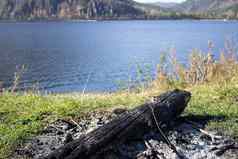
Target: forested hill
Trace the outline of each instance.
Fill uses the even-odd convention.
[[[183,3],[179,4],[172,4],[158,3],[146,4],[138,3],[132,0],[0,0],[0,20],[43,20],[70,19],[138,19],[170,19],[193,18],[223,18],[238,19],[238,0],[188,0]]]
[[[139,4],[131,0],[0,0],[0,18],[7,20],[24,20],[47,19],[111,19],[109,18],[118,19],[128,18],[133,19],[140,18],[144,18],[148,15],[151,10],[158,15],[160,11],[160,7],[152,7],[148,5]]]

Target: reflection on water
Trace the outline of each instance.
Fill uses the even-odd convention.
[[[127,81],[136,77],[137,64],[151,68],[149,74],[155,77],[156,71],[156,65],[160,58],[160,53],[167,50],[172,47],[176,48],[176,55],[181,62],[185,61],[190,50],[194,48],[207,49],[207,43],[209,39],[214,42],[216,50],[213,51],[217,54],[218,50],[223,48],[225,38],[238,38],[238,22],[206,21],[109,21],[105,22],[62,22],[20,23],[0,23],[0,81],[3,81],[5,87],[9,86],[12,82],[17,66],[25,65],[27,69],[21,80],[20,87],[26,88],[38,83],[39,87],[45,90],[53,92],[59,92],[82,91],[87,84],[87,91],[113,91],[118,89],[118,84],[122,81]]]

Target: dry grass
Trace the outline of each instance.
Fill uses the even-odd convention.
[[[199,50],[195,49],[191,52],[188,62],[187,67],[178,62],[174,54],[162,55],[160,64],[158,66],[158,72],[157,79],[153,83],[156,88],[163,89],[167,89],[175,87],[186,88],[191,87],[195,85],[207,84],[211,83],[216,84],[229,83],[230,81],[237,80],[238,72],[238,67],[237,50],[227,41],[225,49],[220,52],[220,57],[217,59],[215,59],[212,52],[212,48],[213,44],[209,41],[209,52],[205,53]]]
[[[219,130],[226,134],[238,137],[238,123],[236,122],[238,118],[238,71],[237,52],[228,42],[225,49],[220,53],[220,57],[216,60],[212,55],[212,43],[209,43],[209,50],[206,54],[198,50],[194,50],[190,56],[187,67],[180,64],[175,56],[161,56],[161,62],[158,66],[158,77],[146,88],[143,81],[140,88],[135,91],[130,89],[113,93],[98,94],[76,93],[56,95],[42,95],[30,92],[16,92],[22,72],[16,73],[13,85],[9,90],[3,91],[0,95],[0,158],[7,158],[19,143],[23,142],[28,137],[36,134],[45,126],[49,123],[59,118],[77,118],[88,112],[103,109],[111,110],[116,107],[121,107],[130,109],[144,102],[152,96],[159,95],[161,92],[169,89],[180,88],[188,90],[192,92],[193,96],[186,112],[186,114],[200,115],[205,116],[224,117],[223,121],[210,121],[207,127]]]

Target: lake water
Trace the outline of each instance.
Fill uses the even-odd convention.
[[[4,87],[10,87],[18,66],[25,65],[26,69],[22,76],[19,88],[28,88],[33,85],[37,84],[39,88],[52,92],[64,92],[81,91],[85,89],[87,91],[104,91],[109,92],[114,91],[120,88],[120,84],[129,80],[137,77],[136,67],[140,67],[149,69],[149,75],[155,76],[156,72],[156,64],[160,61],[160,52],[168,52],[169,48],[176,48],[176,56],[181,62],[185,62],[190,52],[194,48],[198,48],[206,51],[207,49],[209,40],[213,42],[215,46],[214,52],[217,56],[220,49],[224,48],[224,41],[227,39],[238,39],[238,22],[232,21],[130,21],[78,22],[50,22],[28,23],[0,23],[0,81],[2,81]]]

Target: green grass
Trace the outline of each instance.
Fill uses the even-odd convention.
[[[186,114],[188,114],[200,116],[207,116],[211,117],[211,120],[207,123],[207,128],[210,129],[216,130],[224,135],[233,136],[231,137],[238,138],[238,85],[234,83],[229,83],[231,84],[212,85],[206,84],[207,85],[196,86],[191,89],[193,96],[186,111]]]
[[[88,94],[84,95],[76,94],[52,95],[41,96],[33,93],[15,94],[6,92],[0,95],[0,156],[5,159],[14,149],[18,145],[26,139],[26,138],[36,134],[45,126],[49,123],[59,118],[67,118],[71,117],[76,118],[84,115],[85,113],[96,110],[111,110],[112,108],[121,107],[129,109],[144,102],[152,96],[157,95],[161,92],[153,88],[140,93],[122,93],[124,92],[109,94]],[[209,84],[197,85],[189,88],[188,90],[192,92],[192,98],[185,113],[186,114],[205,116],[224,117],[221,121],[213,120],[208,123],[207,128],[219,130],[226,135],[231,135],[238,138],[238,102],[236,98],[238,97],[238,82],[232,82],[234,83],[220,85],[216,84]]]
[[[9,91],[4,91],[0,96],[0,158],[7,158],[14,150],[18,145],[22,143],[25,139],[38,133],[49,123],[61,118],[77,118],[91,111],[110,110],[114,108],[121,107],[129,109],[143,103],[151,97],[158,95],[163,91],[176,88],[185,89],[192,93],[192,97],[188,107],[185,112],[185,115],[190,115],[204,117],[211,116],[211,120],[206,125],[206,129],[214,129],[227,135],[238,138],[238,68],[237,51],[228,42],[224,52],[220,53],[220,58],[216,60],[211,56],[212,43],[209,43],[210,48],[208,53],[204,54],[198,50],[193,51],[188,61],[189,67],[185,67],[177,61],[176,56],[162,56],[160,64],[158,66],[158,71],[157,78],[151,82],[147,89],[142,85],[139,89],[129,92],[129,90],[108,94],[84,94],[74,93],[58,95],[47,95],[43,96],[35,93],[15,93],[21,75],[23,71],[15,74],[15,81]],[[143,77],[139,68],[139,78]],[[168,70],[172,70],[172,74]]]
[[[124,107],[129,108],[144,102],[147,97],[143,94],[128,94],[122,93],[108,94],[104,94],[96,95],[98,94],[80,96],[76,94],[56,95],[50,95],[44,96],[38,95],[31,93],[17,94],[9,93],[3,93],[0,97],[0,158],[6,158],[16,146],[22,142],[26,138],[38,133],[41,129],[49,123],[59,118],[66,118],[71,117],[76,118],[90,111],[98,110],[103,109],[103,110],[112,108],[113,107]]]

